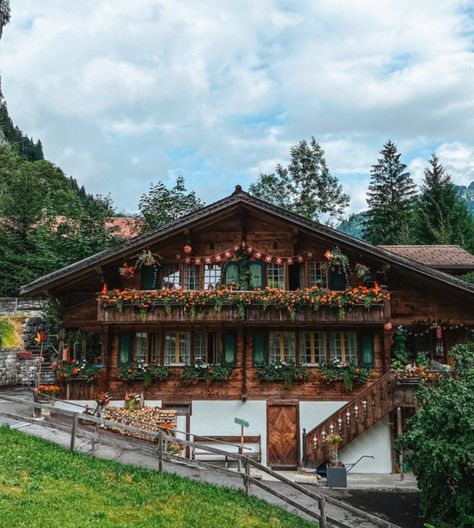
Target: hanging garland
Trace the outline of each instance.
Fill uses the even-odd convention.
[[[437,339],[442,339],[442,332],[448,330],[453,330],[464,329],[467,331],[473,331],[474,327],[472,326],[461,323],[456,324],[452,324],[440,322],[441,323],[435,323],[427,321],[420,321],[408,326],[399,325],[398,330],[405,331],[408,335],[412,335],[417,337],[427,335],[434,331]],[[426,327],[423,329],[419,328],[421,327]]]
[[[204,264],[217,264],[231,260],[239,256],[243,250],[249,257],[256,260],[260,260],[266,263],[273,263],[280,266],[286,264],[291,265],[297,263],[303,263],[313,257],[313,251],[310,250],[300,254],[288,257],[286,256],[277,256],[267,253],[244,241],[241,242],[223,251],[212,255],[202,256],[190,256],[189,252],[185,250],[184,255],[180,254],[175,255],[178,260],[182,260],[187,264],[201,265]],[[189,247],[187,245],[185,249]]]

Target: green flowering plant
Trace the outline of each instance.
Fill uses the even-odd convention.
[[[292,362],[288,363],[279,361],[278,362],[269,364],[259,368],[258,370],[261,381],[270,382],[283,382],[285,388],[290,388],[294,382],[301,381],[305,381],[309,376],[309,369],[305,366],[296,364]]]
[[[204,380],[209,383],[212,382],[224,382],[228,381],[233,371],[233,367],[220,364],[220,363],[207,364],[205,363],[197,362],[193,364],[184,366],[181,376],[181,380],[186,384],[192,384]]]
[[[130,381],[144,379],[146,384],[150,384],[154,381],[167,381],[170,375],[170,368],[166,366],[163,366],[153,362],[151,363],[147,363],[142,360],[131,361],[133,362],[128,366],[123,366],[119,368],[118,375],[119,379],[126,381]]]
[[[350,392],[352,391],[355,385],[362,385],[367,383],[371,373],[371,368],[361,367],[353,363],[344,363],[336,358],[328,363],[321,364],[319,368],[324,382],[328,383],[342,381],[346,390]]]
[[[80,360],[71,360],[66,362],[54,363],[51,366],[55,372],[56,378],[59,381],[63,381],[67,383],[73,381],[82,381],[93,382],[98,378],[99,372],[99,368],[96,366],[90,363],[84,358]]]

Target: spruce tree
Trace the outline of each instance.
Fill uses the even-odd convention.
[[[342,187],[336,178],[330,174],[324,155],[324,151],[313,136],[309,143],[304,139],[297,145],[292,147],[290,151],[290,162],[287,168],[278,165],[274,174],[261,174],[257,183],[251,185],[249,190],[251,194],[317,222],[321,215],[325,216],[329,224],[342,219],[343,212],[349,203],[349,197],[343,192]]]
[[[392,141],[388,141],[381,151],[381,155],[376,164],[372,165],[370,182],[367,194],[367,202],[369,207],[364,224],[363,237],[373,244],[400,244],[413,242],[413,223],[414,201],[416,194],[416,187],[410,174],[406,169],[406,165],[401,162],[401,155]]]
[[[424,178],[421,188],[421,194],[418,201],[417,216],[417,242],[424,244],[458,244],[470,251],[474,251],[474,220],[466,204],[458,194],[450,178],[434,153],[429,160],[429,165],[424,172]]]

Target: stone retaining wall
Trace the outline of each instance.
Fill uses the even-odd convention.
[[[2,349],[0,352],[0,386],[27,384],[35,382],[39,364],[39,358],[25,359],[18,359],[17,355],[21,352],[17,349]]]

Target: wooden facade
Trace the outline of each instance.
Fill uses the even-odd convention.
[[[474,289],[461,281],[318,224],[313,223],[262,202],[237,189],[233,195],[185,218],[27,285],[23,290],[28,295],[48,295],[56,298],[61,309],[63,334],[74,329],[93,334],[100,340],[102,370],[99,379],[100,388],[110,391],[114,399],[123,399],[126,392],[144,392],[147,399],[160,401],[168,405],[191,405],[196,400],[267,401],[267,463],[277,466],[297,466],[300,459],[299,447],[298,404],[305,401],[345,402],[355,398],[382,377],[390,369],[390,350],[394,333],[399,326],[426,329],[427,352],[435,359],[446,363],[448,349],[455,343],[465,340],[469,329],[474,325]],[[318,310],[303,306],[293,315],[281,306],[250,305],[241,310],[230,302],[217,308],[211,303],[203,303],[195,312],[183,304],[158,301],[143,310],[126,303],[119,307],[96,301],[106,283],[109,290],[127,291],[142,288],[146,274],[156,290],[173,285],[181,290],[209,291],[225,287],[226,266],[236,261],[235,255],[206,265],[205,257],[229,251],[243,243],[254,250],[247,261],[259,266],[259,287],[272,286],[285,292],[317,287],[334,291],[346,288],[379,288],[390,293],[390,299],[367,306],[362,303],[348,305],[343,316],[335,306],[321,305]],[[322,377],[318,364],[337,358],[362,365],[364,350],[369,351],[368,367],[371,371],[368,382],[347,393],[341,381],[328,383]],[[260,374],[263,363],[281,361],[307,365],[307,379],[286,386],[279,381],[263,381]],[[167,381],[122,380],[119,370],[136,359],[169,366],[170,373]],[[186,384],[181,377],[185,365],[198,362],[227,364],[233,368],[228,381],[197,380]],[[132,265],[142,250],[148,250],[160,260],[153,272],[143,267],[127,278],[119,273],[125,262]],[[346,277],[340,266],[328,264],[327,253],[338,248],[348,257],[350,266]],[[94,390],[84,388],[84,383],[69,383],[70,398],[88,399]],[[357,262],[367,267],[370,274],[362,279],[353,271]],[[271,257],[271,262],[255,258],[255,250]],[[191,248],[192,265],[186,263],[185,245]],[[434,327],[445,326],[442,335]],[[85,352],[69,351],[70,357]]]

